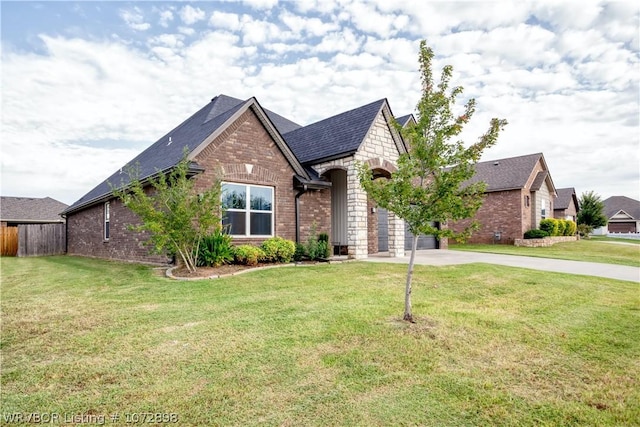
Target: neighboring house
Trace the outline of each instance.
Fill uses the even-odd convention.
[[[2,196],[0,199],[0,222],[2,226],[15,226],[23,224],[65,223],[65,219],[60,214],[69,206],[63,203],[49,197],[41,198],[19,197],[8,197]]]
[[[380,249],[378,210],[358,184],[356,162],[366,163],[372,168],[376,177],[390,177],[400,154],[407,151],[404,142],[391,123],[392,114],[386,98],[303,127],[277,114],[263,108],[255,98],[242,101],[221,94],[128,163],[138,165],[142,179],[172,168],[180,161],[186,148],[197,188],[205,188],[212,183],[218,170],[222,173],[223,193],[239,203],[227,207],[225,223],[229,224],[234,243],[259,243],[273,235],[304,242],[312,228],[329,234],[334,250],[348,254],[352,258],[364,258]],[[120,186],[130,182],[125,168],[116,172],[64,211],[68,225],[68,253],[129,260],[162,261],[167,258],[150,255],[143,243],[147,236],[129,231],[126,226],[137,221],[136,217],[112,196],[110,183]],[[390,213],[384,223],[385,245],[392,257],[404,255],[404,222]]]
[[[482,181],[487,184],[484,201],[474,218],[480,225],[480,229],[474,233],[468,243],[499,243],[512,244],[515,239],[521,239],[526,231],[539,227],[540,220],[553,217],[556,190],[542,153],[476,163],[476,173],[469,183]],[[449,224],[456,231],[460,231],[470,223],[471,219]]]
[[[579,204],[575,189],[571,187],[572,188],[567,188],[557,189],[557,197],[554,203],[554,218],[576,221],[577,213],[579,209]]]
[[[604,205],[604,213],[608,220],[607,228],[609,233],[635,233],[640,232],[640,201],[623,196],[613,196],[603,201]]]

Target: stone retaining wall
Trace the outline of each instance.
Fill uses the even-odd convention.
[[[554,236],[537,239],[515,239],[514,244],[515,246],[532,247],[548,247],[558,243],[574,241],[578,240],[578,236]]]

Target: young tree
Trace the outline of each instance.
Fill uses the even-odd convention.
[[[478,225],[474,222],[460,233],[454,233],[452,229],[445,227],[439,228],[431,225],[432,221],[444,223],[472,217],[481,206],[485,183],[467,183],[475,171],[475,165],[479,160],[483,151],[496,143],[499,133],[508,122],[502,119],[491,119],[488,131],[475,143],[466,148],[462,141],[450,141],[460,133],[475,111],[475,100],[471,99],[465,104],[462,113],[456,116],[453,111],[457,97],[462,93],[462,87],[454,87],[449,91],[449,85],[452,74],[452,66],[443,67],[439,85],[435,86],[432,71],[433,51],[422,40],[419,57],[422,85],[422,95],[417,106],[417,124],[404,128],[395,122],[396,127],[407,143],[409,152],[400,156],[396,170],[389,179],[373,179],[372,171],[365,165],[359,166],[359,179],[362,186],[371,198],[380,206],[394,213],[408,223],[408,228],[416,237],[421,234],[433,235],[440,239],[446,237],[464,241]],[[414,238],[406,280],[404,320],[414,322],[411,303],[411,286],[418,238]]]
[[[132,230],[149,232],[150,238],[147,243],[151,245],[156,253],[170,252],[180,257],[188,271],[195,273],[197,256],[202,238],[220,226],[222,213],[221,206],[221,184],[218,180],[204,192],[197,193],[194,187],[194,180],[190,178],[188,161],[186,155],[169,173],[159,173],[154,177],[144,181],[139,180],[139,170],[133,167],[127,171],[132,180],[128,185],[114,188],[112,184],[113,194],[121,200],[125,206],[139,216],[141,223],[137,225],[129,225]],[[150,192],[144,189],[150,187]]]
[[[607,225],[607,219],[603,212],[604,210],[604,204],[599,195],[592,191],[582,193],[582,194],[579,200],[579,210],[577,216],[577,225],[586,225],[586,234],[590,233],[595,228],[601,227]]]

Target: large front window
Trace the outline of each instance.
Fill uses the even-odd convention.
[[[267,187],[243,184],[227,183],[222,183],[222,205],[226,212],[223,221],[223,225],[229,227],[229,234],[240,237],[259,236],[273,236],[273,187]]]

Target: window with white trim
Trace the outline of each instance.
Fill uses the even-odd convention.
[[[109,240],[110,236],[110,202],[105,202],[104,207],[104,240]]]
[[[229,234],[233,236],[242,237],[268,237],[273,236],[273,223],[274,219],[273,210],[273,205],[274,191],[272,187],[233,183],[222,183],[222,206],[226,211],[222,222],[224,226],[229,227]]]
[[[542,219],[546,219],[546,200],[542,199],[544,200],[541,200],[541,217]]]

